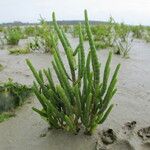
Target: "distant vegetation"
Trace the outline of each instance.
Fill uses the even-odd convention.
[[[18,45],[19,41],[22,39],[28,39],[28,42],[26,46],[22,48],[22,47],[15,48],[13,49],[9,49],[10,53],[15,53],[20,54],[38,51],[41,52],[48,53],[53,53],[54,45],[54,40],[56,45],[58,44],[58,38],[55,33],[52,24],[52,22],[48,22],[41,18],[40,23],[34,24],[29,24],[18,22],[10,23],[1,25],[0,28],[0,33],[4,33],[4,37],[0,35],[0,47],[3,47],[6,43],[9,45]],[[111,16],[108,22],[93,21],[90,21],[91,26],[91,30],[93,34],[95,45],[97,49],[111,49],[114,53],[115,54],[120,55],[125,58],[129,58],[129,53],[132,47],[132,43],[134,39],[141,39],[147,42],[150,42],[150,27],[139,25],[135,26],[127,25],[123,23],[116,23],[112,17]],[[85,27],[84,22],[79,20],[80,21],[57,21],[60,25],[62,30],[66,33],[71,34],[75,38],[79,36],[79,32],[80,24],[82,29],[83,40],[88,40],[88,38]],[[51,36],[53,33],[54,37]]]
[[[23,34],[21,28],[19,27],[9,27],[9,29],[8,27],[6,31],[5,29],[4,35],[8,45],[17,45],[20,39],[23,38]]]

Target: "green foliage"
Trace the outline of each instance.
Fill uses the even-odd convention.
[[[149,26],[144,28],[144,32],[143,35],[144,33],[143,38],[146,42],[150,42],[150,27]]]
[[[62,25],[62,28],[66,34],[67,33],[70,32],[70,26],[68,25]]]
[[[29,54],[31,52],[29,48],[25,47],[27,48],[18,48],[20,47],[16,48],[9,49],[9,53],[12,54],[18,55],[21,54]]]
[[[0,49],[3,49],[5,44],[5,39],[4,38],[0,36]]]
[[[39,50],[41,47],[41,45],[39,37],[36,35],[35,35],[32,40],[32,41],[29,42],[28,47],[30,50],[31,51]]]
[[[126,25],[122,23],[120,24],[116,24],[114,25],[115,33],[115,38],[113,43],[113,47],[112,48],[114,53],[118,55],[122,55],[124,58],[128,58],[129,56],[129,51],[131,50],[131,46],[133,39],[131,35],[130,37],[130,30],[129,26]]]
[[[133,37],[138,39],[142,39],[143,37],[143,26],[139,25],[140,26],[132,26],[131,29],[132,34],[133,32]]]
[[[150,32],[146,32],[144,36],[144,40],[148,43],[150,42]]]
[[[95,41],[95,46],[97,50],[99,49],[103,49],[108,48],[108,44],[107,44],[103,41]]]
[[[1,72],[4,68],[4,67],[1,63],[0,65],[0,70]]]
[[[114,31],[114,27],[115,23],[112,17],[111,16],[107,24],[102,24],[94,26],[91,27],[92,32],[94,36],[94,40],[97,47],[98,48],[104,48],[102,49],[106,48],[114,46],[113,45],[114,40],[115,36]]]
[[[73,28],[73,32],[72,33],[73,37],[78,37],[79,35],[79,25],[74,25]]]
[[[65,34],[58,25],[56,21],[55,15],[53,12],[53,22],[54,28],[64,48],[65,54],[66,54],[70,70],[70,74],[65,67],[66,66],[63,62],[63,56],[61,56],[56,46],[55,50],[53,54],[54,59],[52,62],[53,67],[59,81],[59,85],[56,85],[53,79],[52,74],[50,69],[45,70],[36,71],[31,62],[27,59],[27,63],[33,74],[36,80],[33,87],[35,93],[37,97],[43,108],[41,110],[34,108],[32,109],[46,119],[52,128],[63,129],[76,134],[79,130],[82,125],[85,129],[85,134],[92,134],[98,125],[103,123],[107,118],[113,107],[111,101],[113,97],[117,90],[116,88],[117,78],[118,72],[121,64],[118,64],[110,80],[110,66],[112,55],[110,51],[104,70],[103,79],[100,78],[100,65],[96,50],[87,15],[87,11],[85,9],[85,28],[86,34],[88,38],[90,49],[86,57],[83,42],[83,34],[81,25],[79,28],[79,43],[77,47],[74,52]],[[44,80],[46,76],[48,83]]]
[[[27,26],[26,28],[25,26],[24,33],[26,36],[34,36],[35,35],[36,29],[34,26]]]
[[[83,40],[87,40],[87,38],[88,38],[86,33],[85,26],[84,25],[74,25],[73,28],[73,32],[72,33],[73,37],[79,37],[80,27],[81,26],[82,29],[81,32],[82,30]]]
[[[127,38],[128,38],[130,33],[130,29],[129,26],[125,25],[124,23],[118,24],[116,23],[114,26],[115,31],[116,35],[116,38],[118,38],[122,41],[120,42],[125,42]]]
[[[32,91],[32,89],[28,87],[25,85],[24,85],[17,83],[13,82],[10,78],[9,81],[5,83],[0,85],[0,113],[2,112],[9,111],[15,108],[23,103],[26,97],[30,96],[29,95]]]
[[[131,49],[131,44],[133,40],[131,37],[131,39],[129,38],[125,38],[125,41],[124,42],[119,39],[117,39],[114,43],[113,49],[112,47],[114,53],[118,55],[122,55],[122,57],[127,58],[129,58],[129,52]]]
[[[7,44],[12,45],[17,45],[20,39],[23,38],[23,35],[20,27],[12,27],[8,28],[5,32],[5,37],[7,41]]]
[[[11,117],[14,117],[16,115],[11,112],[7,113],[9,112],[6,113],[1,113],[0,116],[0,123],[7,120]]]
[[[51,52],[49,53],[53,53],[54,46],[53,39],[55,42],[55,46],[57,46],[58,42],[58,40],[57,35],[56,37],[54,33],[52,38],[52,36],[53,30],[49,24],[42,18],[41,17],[41,22],[40,26],[36,26],[35,31],[33,42],[32,40],[29,44],[29,48],[34,51],[35,50],[41,50],[46,53]]]
[[[0,32],[3,32],[4,30],[4,29],[1,25],[0,27]]]
[[[53,53],[54,45],[53,40],[55,41],[55,47],[58,43],[58,39],[53,33],[53,37],[52,36],[51,36],[53,31],[51,27],[50,29],[50,26],[46,21],[42,19],[41,22],[41,24],[42,34],[38,35],[41,37],[41,42],[44,48],[45,53],[49,52],[52,53]],[[53,38],[55,39],[51,39]]]

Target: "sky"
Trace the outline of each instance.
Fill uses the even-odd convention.
[[[137,24],[150,25],[150,0],[0,0],[0,23],[4,23],[16,21],[29,22],[38,22],[40,17],[39,18],[40,15],[47,20],[51,20],[51,14],[54,10],[55,12],[58,20],[83,20],[84,18],[83,13],[84,9],[87,9],[88,11],[89,16],[90,20],[107,21],[111,15],[117,22],[124,22],[128,24]]]

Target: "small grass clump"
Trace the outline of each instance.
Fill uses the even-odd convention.
[[[58,39],[55,35],[54,33],[52,38],[52,35],[53,31],[53,30],[47,22],[42,18],[41,19],[41,28],[42,32],[39,36],[41,39],[41,43],[45,53],[49,53],[47,52],[53,53],[54,45],[54,44],[52,39],[53,37],[55,41],[55,45],[59,44],[58,43]]]
[[[143,39],[148,43],[150,42],[150,27],[145,27],[144,35]]]
[[[69,33],[71,28],[69,25],[62,25],[62,27],[65,33]]]
[[[141,25],[137,25],[139,26],[131,26],[130,29],[131,27],[131,31],[132,33],[134,38],[141,39],[143,38],[143,33],[144,27]]]
[[[110,65],[112,57],[111,51],[106,62],[103,77],[102,79],[100,73],[100,63],[97,55],[92,33],[90,27],[86,9],[85,12],[85,29],[90,47],[90,49],[87,56],[85,55],[85,51],[83,43],[83,33],[80,25],[79,32],[79,44],[74,52],[65,34],[58,25],[56,21],[55,15],[53,12],[53,22],[54,28],[64,48],[65,53],[67,58],[70,70],[70,74],[65,68],[66,64],[64,64],[62,60],[64,56],[60,55],[58,48],[54,43],[55,48],[53,54],[54,59],[52,62],[53,67],[58,78],[59,84],[55,84],[53,79],[52,74],[50,69],[45,70],[36,71],[31,62],[27,58],[27,63],[33,74],[36,80],[34,83],[33,88],[36,95],[43,108],[40,110],[36,108],[32,109],[46,119],[49,124],[51,128],[61,129],[77,134],[82,126],[85,130],[85,134],[91,135],[99,124],[102,124],[107,118],[113,107],[111,101],[117,90],[116,88],[117,78],[118,72],[121,64],[118,64],[110,80]],[[48,83],[44,80],[46,75]],[[54,37],[53,42],[55,43]]]
[[[80,27],[81,26],[82,30],[83,40],[86,41],[87,40],[87,36],[85,28],[85,26],[83,25],[74,25],[73,28],[72,34],[74,38],[75,38],[79,37]]]
[[[1,72],[4,68],[4,67],[1,63],[0,65],[0,70]]]
[[[0,27],[0,32],[3,32],[4,30],[4,29],[1,25]]]
[[[97,50],[99,49],[103,49],[108,48],[108,45],[103,41],[95,41],[95,46]]]
[[[5,39],[4,38],[0,36],[0,49],[3,49],[5,44]]]
[[[0,123],[7,120],[11,117],[14,117],[15,115],[15,114],[11,112],[6,112],[8,113],[1,113],[0,116]]]
[[[32,26],[27,26],[26,28],[25,26],[24,33],[27,37],[32,36],[34,36],[36,31],[36,27]]]
[[[41,43],[39,37],[36,35],[35,35],[32,40],[33,41],[29,41],[28,46],[28,47],[31,51],[40,50],[41,46]]]
[[[119,39],[115,41],[114,44],[113,49],[112,47],[114,54],[119,55],[120,55],[124,58],[129,58],[129,52],[131,49],[131,47],[132,39],[127,39],[123,42]]]
[[[12,27],[8,28],[5,32],[5,38],[6,40],[8,45],[17,45],[20,39],[23,38],[23,35],[20,27]]]
[[[45,53],[53,53],[53,50],[54,46],[53,41],[51,36],[53,35],[51,35],[53,32],[53,30],[49,24],[41,17],[41,19],[40,26],[36,26],[35,31],[34,37],[32,41],[30,41],[28,47],[29,45],[29,48],[33,51],[38,50],[36,51],[40,51],[40,50]],[[54,36],[55,43],[56,45],[58,44],[58,40],[57,36]]]
[[[92,32],[94,36],[94,40],[97,48],[105,49],[106,48],[112,47],[113,45],[114,40],[115,36],[114,31],[115,33],[114,27],[115,23],[113,18],[111,16],[107,24],[102,24],[94,26],[91,27]]]
[[[26,47],[27,48],[21,48],[17,47],[19,48],[13,48],[9,49],[9,53],[11,54],[18,55],[23,54],[27,54],[31,53],[30,48]]]
[[[23,85],[15,82],[13,82],[10,78],[9,81],[0,85],[0,113],[8,112],[14,109],[18,106],[22,105],[25,100],[25,98],[29,96],[32,91],[32,89],[31,88],[26,86],[27,85]]]
[[[119,24],[115,24],[114,26],[115,32],[115,38],[113,43],[113,47],[112,48],[114,53],[118,55],[120,55],[125,58],[129,58],[129,51],[131,50],[133,39],[130,33],[130,28],[126,25],[123,23]]]
[[[115,33],[115,35],[117,39],[119,38],[121,42],[126,42],[126,40],[129,36],[130,34],[130,30],[129,26],[125,25],[124,23],[120,23],[119,25],[119,23],[115,23],[114,27],[116,35]]]

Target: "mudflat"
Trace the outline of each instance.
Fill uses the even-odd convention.
[[[35,97],[30,97],[30,102],[17,109],[16,116],[0,124],[0,150],[149,150],[150,148],[150,75],[150,45],[141,40],[134,40],[130,54],[130,58],[128,59],[121,58],[120,56],[114,55],[111,65],[113,70],[118,63],[121,63],[121,68],[118,81],[118,91],[116,95],[113,99],[115,106],[107,120],[102,126],[99,126],[95,133],[91,136],[84,135],[82,131],[77,135],[73,135],[60,130],[48,130],[48,124],[35,113],[31,109],[33,106],[40,107],[40,105]],[[34,79],[30,71],[25,62],[25,59],[28,58],[32,61],[33,65],[38,69],[50,67],[52,69],[51,61],[53,57],[49,54],[34,53],[23,55],[9,55],[6,50],[0,50],[0,64],[4,65],[4,70],[0,74],[0,81],[5,82],[8,78],[12,78],[15,81],[29,85],[31,84]],[[102,64],[101,71],[103,71],[103,63],[104,65],[108,55],[108,50],[100,50],[97,51],[100,61]],[[77,42],[78,42],[76,38],[69,38],[73,46],[76,46]],[[62,55],[64,55],[64,62],[66,62],[65,56],[61,45],[59,45]],[[89,46],[85,41],[85,47],[88,52]],[[58,82],[55,77],[55,82]]]

